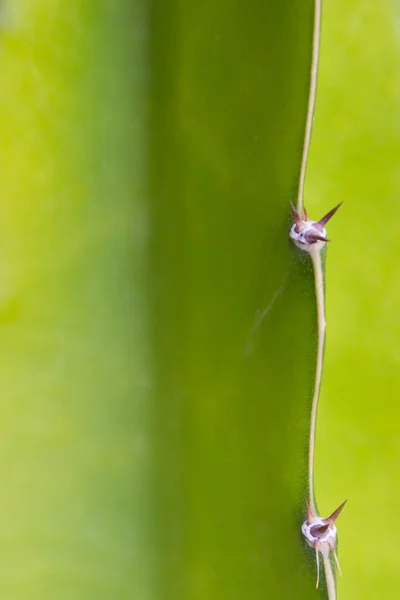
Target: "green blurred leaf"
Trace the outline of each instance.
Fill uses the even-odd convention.
[[[144,392],[147,382],[143,308],[143,213],[140,206],[143,193],[143,100],[141,52],[143,45],[143,15],[128,3],[40,2],[1,3],[0,66],[2,85],[0,101],[0,162],[2,166],[0,253],[1,285],[0,308],[1,453],[0,470],[2,485],[0,513],[1,545],[0,591],[4,597],[54,599],[147,598],[149,583],[142,524],[147,510],[142,498],[148,465]]]
[[[157,501],[156,542],[158,553],[158,593],[160,598],[204,599],[256,598],[316,598],[315,577],[301,540],[300,525],[304,518],[309,416],[315,367],[316,323],[313,277],[309,257],[295,250],[288,240],[289,202],[296,197],[307,107],[312,38],[313,2],[259,2],[231,5],[221,1],[186,5],[170,1],[154,5],[151,17],[151,93],[150,122],[152,134],[149,158],[151,244],[150,248],[152,332],[154,427],[157,448],[155,481]]]

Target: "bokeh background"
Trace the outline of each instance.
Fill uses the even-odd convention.
[[[341,200],[345,203],[330,224],[329,233],[332,239],[327,260],[327,340],[325,369],[318,425],[316,485],[320,509],[328,513],[345,498],[349,500],[339,522],[340,554],[343,577],[339,582],[339,597],[343,599],[396,598],[400,583],[398,539],[400,534],[399,508],[400,422],[399,388],[400,382],[400,272],[399,268],[400,168],[400,56],[399,3],[392,1],[324,0],[320,68],[316,114],[306,188],[306,202],[312,214],[318,216]]]
[[[1,176],[0,225],[0,403],[1,407],[0,430],[0,593],[9,598],[75,599],[145,597],[146,566],[139,551],[144,508],[142,504],[144,447],[140,388],[145,387],[144,346],[137,317],[140,297],[133,283],[138,274],[140,236],[132,233],[132,223],[141,223],[131,200],[133,194],[140,196],[140,178],[132,177],[143,157],[136,154],[132,143],[141,144],[141,117],[136,68],[126,80],[126,65],[138,47],[132,24],[140,25],[140,6],[129,2],[113,3],[22,1],[0,3],[0,152]],[[139,515],[134,529],[131,525],[131,514]]]

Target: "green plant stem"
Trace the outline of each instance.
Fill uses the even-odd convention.
[[[322,550],[324,568],[325,574],[326,586],[328,594],[328,600],[336,600],[336,586],[335,579],[330,558],[330,551],[328,546],[324,546]]]
[[[326,320],[325,317],[325,298],[323,268],[321,258],[322,244],[317,244],[309,251],[312,261],[314,274],[317,309],[318,325],[318,337],[317,356],[315,380],[311,414],[309,446],[309,502],[311,511],[315,517],[317,513],[314,489],[314,472],[315,452],[316,424],[318,405],[322,380],[323,358],[325,339]]]
[[[315,107],[318,68],[319,60],[320,37],[321,23],[321,0],[315,0],[314,7],[314,17],[313,40],[312,57],[310,81],[310,90],[308,104],[303,151],[297,202],[297,209],[301,217],[304,218],[304,189],[305,179],[311,136]]]

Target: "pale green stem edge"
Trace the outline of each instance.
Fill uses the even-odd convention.
[[[317,414],[322,378],[326,323],[325,314],[325,302],[324,279],[323,268],[321,254],[324,244],[318,244],[312,245],[309,251],[313,266],[317,309],[318,329],[318,335],[317,356],[315,378],[311,414],[309,444],[308,474],[309,494],[309,501],[310,509],[314,516],[318,516],[316,505],[314,489],[314,472],[315,450]]]
[[[317,412],[321,386],[322,378],[326,323],[325,312],[325,300],[324,277],[321,252],[326,243],[317,243],[310,248],[309,253],[313,264],[318,324],[318,340],[316,370],[311,415],[309,445],[308,470],[309,504],[312,515],[318,516],[316,505],[314,489],[314,470]],[[297,203],[297,210],[300,216],[304,219],[304,190],[307,164],[315,109],[320,42],[322,0],[314,0],[314,17],[310,87],[302,158]],[[336,583],[330,559],[330,549],[324,545],[321,549],[328,595],[328,600],[336,600]]]
[[[304,218],[304,203],[303,199],[307,162],[309,151],[316,99],[317,77],[318,71],[320,42],[321,20],[321,0],[314,0],[314,18],[311,67],[310,86],[305,132],[301,167],[297,201],[297,210],[301,217]]]

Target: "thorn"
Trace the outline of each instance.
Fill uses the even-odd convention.
[[[323,521],[329,523],[329,525],[333,525],[335,521],[338,517],[345,505],[347,501],[347,499],[327,518]]]
[[[330,526],[330,523],[326,523],[323,525],[319,525],[321,524],[314,525],[311,529],[314,536],[320,538],[324,536],[328,530]]]
[[[323,236],[317,235],[316,235],[314,236],[315,240],[317,240],[325,242],[329,242],[331,240]]]
[[[335,562],[339,573],[342,578],[342,573],[340,565],[336,551],[335,545],[332,543],[330,546],[332,553],[333,553]]]
[[[316,587],[318,590],[319,584],[320,565],[319,563],[319,551],[318,544],[315,545],[316,555],[317,572],[317,576]]]
[[[304,235],[304,236],[310,244],[317,241],[321,241],[326,242],[330,241],[329,239],[312,231],[307,231]]]
[[[302,220],[299,214],[294,206],[292,202],[290,203],[293,217],[295,224],[295,230],[298,234],[301,231],[302,227],[301,228],[302,222]]]
[[[307,501],[307,499],[305,502],[306,506],[307,517],[307,521],[310,525],[314,520],[314,516]]]
[[[342,573],[339,561],[337,555],[336,550],[334,547],[333,550],[332,550],[336,564],[340,575],[340,577],[342,577]]]
[[[342,204],[344,202],[342,202],[332,209],[322,218],[317,222],[320,224],[323,228],[328,221],[329,221],[339,208]]]
[[[304,217],[306,221],[307,221],[311,220],[309,218],[309,216],[305,207],[304,205],[303,207]]]

